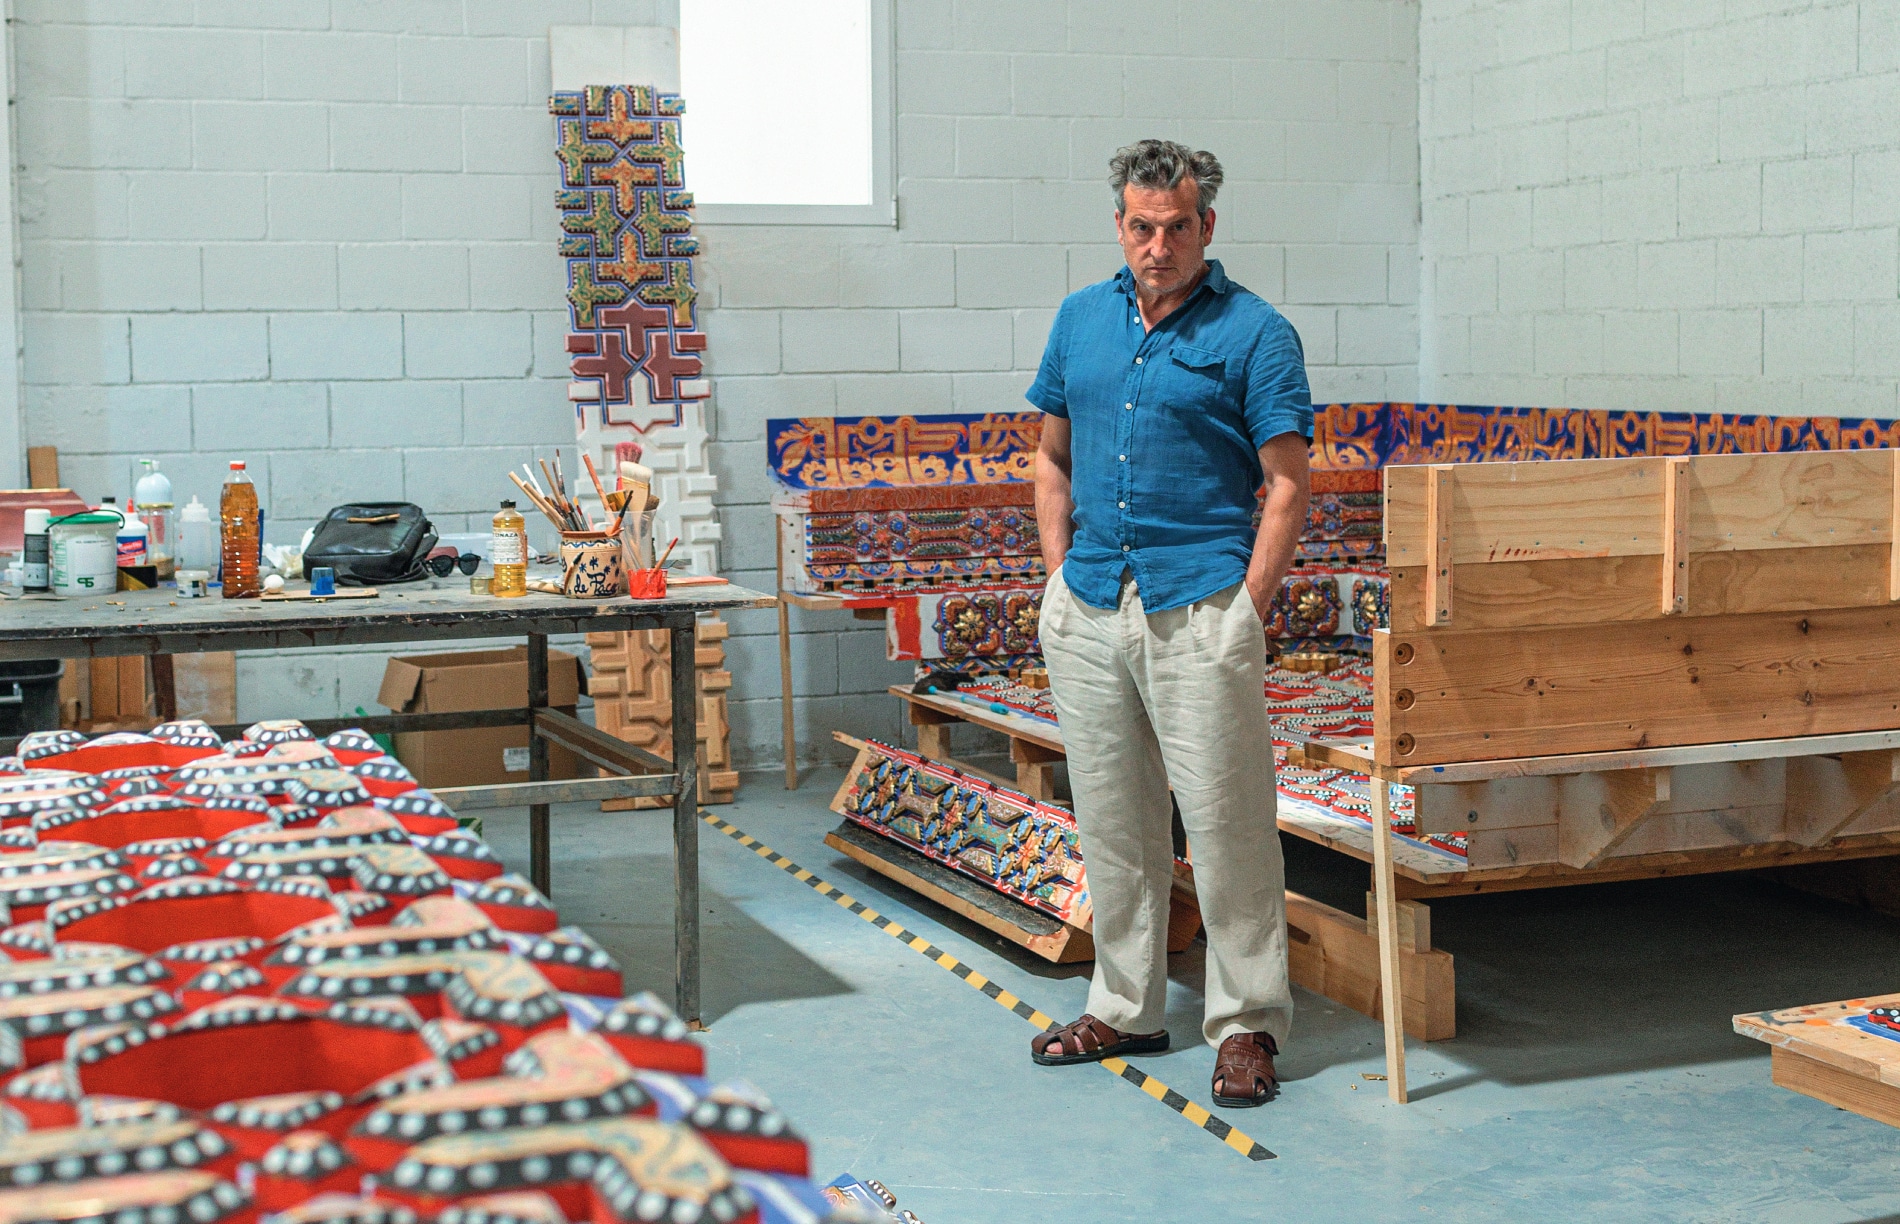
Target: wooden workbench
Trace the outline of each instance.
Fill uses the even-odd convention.
[[[528,705],[522,708],[304,721],[317,735],[351,726],[382,733],[525,725],[529,732],[529,782],[443,789],[433,792],[455,810],[526,806],[530,814],[531,874],[535,886],[550,895],[549,814],[553,803],[647,796],[672,796],[675,867],[676,1005],[683,1018],[700,1017],[696,711],[694,668],[697,615],[705,612],[772,605],[772,597],[727,584],[681,587],[662,600],[575,600],[535,593],[507,599],[471,594],[465,581],[435,580],[381,588],[377,598],[267,601],[181,598],[174,589],[77,597],[31,596],[0,600],[0,660],[129,656],[459,640],[525,635],[528,655]],[[550,635],[652,629],[670,632],[675,760],[663,760],[548,707],[547,640]],[[557,743],[616,776],[569,781],[547,781],[548,744]]]

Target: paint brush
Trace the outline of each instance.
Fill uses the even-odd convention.
[[[601,502],[604,508],[606,504],[607,494],[590,455],[583,454],[582,458],[587,472]]]
[[[563,525],[553,507],[511,471],[508,476],[529,500],[531,504],[547,517],[560,529]]]
[[[672,551],[679,541],[679,537],[674,537],[662,554],[654,566],[655,569],[664,569]]]

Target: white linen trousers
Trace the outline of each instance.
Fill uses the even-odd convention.
[[[1277,829],[1274,761],[1264,690],[1265,629],[1243,582],[1180,609],[1145,613],[1134,580],[1124,575],[1116,610],[1096,609],[1073,597],[1060,568],[1050,576],[1040,615],[1040,636],[1067,756],[1083,858],[1094,911],[1095,964],[1087,1011],[1119,1031],[1144,1034],[1166,1027],[1166,940],[1173,861],[1170,783],[1185,827],[1207,941],[1204,1037],[1213,1046],[1235,1033],[1265,1031],[1284,1044],[1291,1026],[1283,863]]]

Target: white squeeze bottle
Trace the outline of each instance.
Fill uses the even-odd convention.
[[[206,571],[216,578],[219,556],[219,539],[210,509],[194,495],[190,503],[179,511],[179,538],[176,554],[177,568]]]

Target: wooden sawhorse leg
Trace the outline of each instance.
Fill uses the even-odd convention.
[[[783,748],[786,790],[796,790],[799,783],[796,752],[795,713],[790,647],[789,607],[784,588],[784,553],[783,546],[784,520],[774,513],[775,531],[776,592],[781,680]]]
[[[796,790],[799,784],[798,767],[796,761],[796,736],[789,621],[789,605],[781,591],[777,601],[778,627],[781,679],[783,749],[785,769],[785,787],[789,790]]]
[[[1055,764],[1066,759],[1064,755],[1025,740],[1011,738],[1010,743],[1010,757],[1015,766],[1018,789],[1030,797],[1045,802],[1056,800],[1055,783]]]
[[[1407,1103],[1402,987],[1398,924],[1398,900],[1396,892],[1390,812],[1390,783],[1376,776],[1371,779],[1373,858],[1372,884],[1375,896],[1380,975],[1380,999],[1384,1030],[1388,1095],[1395,1103]]]

